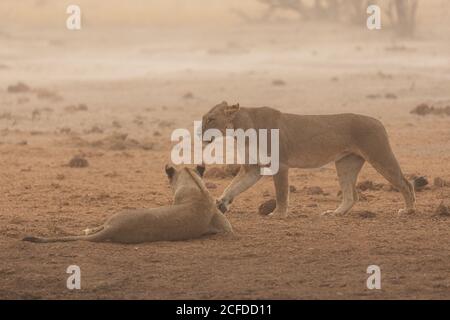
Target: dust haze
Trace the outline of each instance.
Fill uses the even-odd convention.
[[[287,1],[187,0],[77,1],[82,13],[81,31],[66,29],[67,7],[72,1],[40,0],[2,0],[0,8],[0,298],[5,299],[343,299],[450,299],[450,203],[450,2],[441,0],[418,1],[416,12],[399,13],[396,1],[376,1],[382,8],[382,30],[367,30],[364,1]],[[275,198],[272,179],[265,178],[234,201],[227,215],[237,235],[231,238],[212,236],[190,241],[124,245],[84,243],[64,243],[37,245],[20,241],[26,235],[50,236],[79,234],[85,228],[98,225],[120,209],[157,207],[171,203],[172,198],[163,166],[170,162],[171,132],[177,128],[191,128],[210,108],[224,100],[247,107],[269,106],[285,112],[304,114],[358,113],[376,117],[386,126],[394,152],[409,180],[417,182],[417,214],[399,217],[395,213],[403,206],[403,197],[369,165],[364,166],[359,178],[360,201],[346,217],[320,217],[320,213],[340,204],[339,186],[333,164],[314,170],[290,169],[290,216],[284,220],[274,220],[257,213],[261,204]],[[220,165],[207,168],[205,179],[210,192],[218,198],[234,174]],[[75,264],[82,269],[82,291],[66,289],[66,267]],[[382,290],[366,289],[367,266],[379,265],[382,273]]]

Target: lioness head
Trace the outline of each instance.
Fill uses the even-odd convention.
[[[190,171],[202,178],[205,171],[205,165],[198,165],[193,169],[186,167],[184,167],[178,170],[174,167],[166,164],[165,169],[166,174],[169,180],[169,183],[176,192],[176,189],[182,185],[192,182],[192,178],[188,171]]]
[[[214,107],[202,117],[202,133],[209,129],[218,129],[225,137],[226,131],[225,133],[226,129],[233,129],[233,120],[236,115],[240,109],[239,104],[233,105],[229,105],[224,101]],[[211,141],[206,141],[206,143],[210,143],[214,140],[211,137]]]

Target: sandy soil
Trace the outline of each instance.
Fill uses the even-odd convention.
[[[434,216],[438,203],[450,197],[450,187],[435,187],[431,183],[436,176],[450,181],[450,116],[415,116],[408,112],[421,103],[443,106],[450,103],[450,46],[448,41],[419,38],[402,41],[350,27],[276,24],[269,28],[261,25],[241,25],[212,33],[200,28],[128,29],[82,31],[76,34],[49,30],[44,38],[25,30],[0,33],[0,272],[0,299],[81,299],[108,298],[131,299],[201,298],[210,299],[303,298],[347,299],[450,298],[450,217]],[[426,176],[431,185],[417,193],[418,213],[398,218],[396,211],[404,206],[401,194],[389,189],[387,182],[366,164],[358,181],[369,180],[387,185],[379,190],[363,190],[363,198],[346,217],[321,217],[320,213],[339,204],[337,177],[332,164],[316,170],[291,170],[290,183],[298,190],[291,194],[290,217],[281,221],[258,215],[258,205],[274,197],[273,183],[268,178],[236,199],[228,216],[237,233],[235,237],[216,236],[184,242],[166,242],[136,245],[96,244],[83,242],[39,245],[20,241],[24,235],[46,235],[77,234],[87,227],[96,226],[121,208],[154,207],[171,203],[171,194],[163,169],[170,158],[170,133],[175,128],[192,128],[193,121],[222,100],[247,106],[269,105],[283,111],[306,114],[356,112],[378,117],[386,126],[395,152],[406,174]],[[66,287],[66,268],[73,264],[81,266],[82,290],[69,291]],[[373,264],[380,265],[382,274],[382,290],[368,290],[366,268]],[[67,165],[74,155],[82,155],[90,164],[84,168],[73,168]],[[218,187],[211,190],[218,197],[231,179],[207,178]],[[21,81],[30,87],[26,92],[10,93],[7,88]],[[325,194],[311,195],[307,188],[320,186]],[[273,80],[283,80],[285,85],[274,85]]]

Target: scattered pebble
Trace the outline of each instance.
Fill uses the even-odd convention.
[[[87,111],[88,109],[88,107],[84,104],[80,104],[76,105],[70,105],[65,107],[65,111],[68,112],[72,112]]]
[[[434,181],[433,182],[434,186],[439,187],[449,187],[450,185],[450,181],[447,181],[439,177],[435,177]]]
[[[105,177],[112,178],[118,177],[119,175],[116,171],[112,171],[114,172],[111,172],[104,174]]]
[[[381,98],[381,95],[379,94],[370,94],[366,95],[366,98],[369,99],[376,99]]]
[[[327,194],[323,191],[323,189],[317,186],[314,186],[310,187],[305,187],[307,195],[325,195]]]
[[[358,212],[358,216],[364,219],[371,219],[376,218],[376,213],[370,211],[364,210],[366,211]]]
[[[78,156],[74,156],[69,162],[69,167],[74,168],[81,168],[88,167],[89,165],[88,161],[84,158],[82,156],[76,155]]]
[[[193,93],[192,92],[188,92],[184,94],[183,97],[185,99],[193,99],[194,97]]]
[[[258,209],[258,213],[262,215],[267,215],[271,213],[275,210],[276,206],[276,201],[275,199],[271,199],[271,200],[266,201],[260,205]]]
[[[206,182],[205,185],[207,189],[216,189],[217,187],[217,185],[211,182]]]
[[[9,112],[5,112],[1,114],[0,115],[0,119],[11,120],[13,119],[13,117],[11,113]]]
[[[445,115],[450,116],[450,106],[440,107],[429,106],[428,104],[424,103],[422,103],[412,110],[409,112],[412,114],[420,115],[421,116],[425,116],[430,114],[437,115]]]
[[[89,129],[84,131],[86,134],[100,134],[104,133],[104,130],[102,129],[98,126],[95,125],[93,126]]]
[[[20,146],[24,146],[28,145],[28,142],[25,140],[21,140],[23,141],[20,141],[16,144]]]
[[[287,83],[283,80],[280,79],[276,79],[272,81],[272,85],[277,86],[285,86],[286,84]]]
[[[7,87],[7,91],[10,93],[20,93],[29,92],[31,89],[28,85],[22,82],[18,82],[18,83],[14,85],[10,85]]]
[[[122,126],[117,120],[113,120],[115,121],[112,121],[112,125],[113,127],[118,129],[123,127]]]
[[[383,184],[377,183],[372,182],[374,181],[369,180],[365,180],[357,184],[356,188],[361,191],[374,190],[379,190],[383,188]]]
[[[422,189],[429,184],[428,180],[425,177],[421,176],[419,177],[414,178],[413,182],[414,188],[414,190],[419,191],[423,190]]]
[[[435,211],[435,215],[439,216],[443,216],[448,217],[450,216],[450,206],[448,202],[441,201],[441,202],[438,207],[437,207]]]
[[[49,100],[52,102],[58,102],[63,100],[63,99],[60,95],[55,92],[51,91],[47,89],[36,89],[34,90],[33,90],[36,95],[38,99]]]
[[[385,96],[386,99],[397,99],[397,95],[393,93],[386,93]]]

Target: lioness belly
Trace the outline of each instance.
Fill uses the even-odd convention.
[[[331,162],[334,162],[351,153],[359,153],[351,133],[351,126],[352,116],[339,115],[321,116],[300,116],[290,115],[283,125],[284,131],[282,135],[282,139],[286,139],[287,143],[282,141],[283,150],[280,155],[280,162],[290,167],[303,168],[315,168],[323,166]]]
[[[352,152],[347,151],[343,150],[340,152],[331,153],[323,154],[325,153],[317,154],[311,153],[306,156],[302,154],[297,155],[294,153],[290,156],[285,164],[289,167],[294,168],[318,168],[339,160]]]

